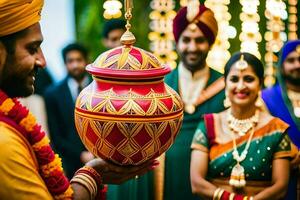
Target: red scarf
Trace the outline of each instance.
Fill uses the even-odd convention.
[[[61,160],[58,155],[54,153],[49,143],[49,140],[45,133],[37,123],[35,118],[32,114],[26,107],[22,106],[18,100],[9,98],[1,89],[0,92],[0,114],[11,120],[15,122],[15,126],[20,130],[25,130],[21,132],[30,144],[31,145],[37,159],[39,167],[39,173],[46,185],[49,191],[54,198],[61,200],[72,199],[73,191],[68,180],[63,172]]]

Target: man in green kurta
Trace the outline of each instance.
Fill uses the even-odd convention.
[[[190,180],[190,147],[194,133],[203,114],[222,111],[224,109],[223,105],[224,93],[224,80],[220,73],[210,68],[206,63],[207,54],[215,40],[218,28],[213,12],[202,5],[188,13],[188,9],[185,7],[178,12],[173,22],[173,32],[176,43],[177,51],[181,59],[177,68],[165,78],[165,82],[180,94],[185,106],[184,121],[180,132],[171,148],[163,155],[159,166],[155,171],[119,186],[109,186],[109,190],[108,199],[149,200],[167,200],[198,199],[192,194]]]

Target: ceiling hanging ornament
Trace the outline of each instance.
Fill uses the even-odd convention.
[[[241,42],[241,52],[247,52],[252,54],[259,58],[261,57],[258,47],[258,43],[260,43],[262,39],[261,35],[259,31],[259,27],[258,23],[260,20],[257,9],[259,4],[260,4],[259,0],[240,0],[240,4],[242,5],[242,13],[240,14],[240,18],[242,22],[242,31],[239,36],[239,38]]]
[[[167,64],[173,69],[176,68],[176,61],[178,57],[177,53],[175,51],[174,39],[172,29],[172,24],[173,20],[176,15],[175,10],[174,12],[175,4],[174,0],[152,0],[149,6],[153,9],[150,13],[149,17],[151,20],[150,25],[151,32],[147,35],[150,41],[150,49],[159,59],[162,63]]]
[[[103,15],[105,19],[121,18],[120,17],[122,16],[121,8],[122,10],[122,3],[120,1],[116,0],[109,0],[105,1],[103,5],[104,11]]]
[[[288,0],[289,7],[288,10],[288,39],[290,40],[294,40],[298,39],[297,31],[298,29],[297,20],[298,22],[297,12],[297,8],[298,0]]]
[[[133,34],[130,30],[131,26],[130,21],[132,14],[133,4],[132,0],[125,0],[125,6],[126,30],[121,39],[122,46],[106,51],[100,55],[94,62],[85,68],[93,76],[93,82],[81,91],[76,101],[75,110],[75,122],[77,131],[83,143],[90,152],[104,159],[120,165],[139,165],[151,159],[155,159],[166,151],[172,144],[180,129],[183,118],[183,104],[178,94],[172,89],[164,83],[164,76],[172,70],[166,65],[162,65],[154,55],[142,49],[133,46],[136,40]]]
[[[283,20],[287,19],[286,4],[281,0],[267,0],[266,5],[265,16],[267,20],[267,24],[266,31],[264,35],[264,39],[266,40],[266,53],[264,57],[265,63],[266,65],[264,82],[265,86],[270,87],[274,84],[276,79],[275,76],[275,65],[278,61],[277,53],[279,52],[287,38],[285,31],[285,25]]]
[[[123,45],[129,46],[134,44],[136,40],[135,36],[133,34],[130,30],[131,26],[130,21],[132,17],[133,0],[125,0],[125,12],[126,26],[125,24],[126,29],[125,33],[121,36],[120,40]]]
[[[220,72],[224,72],[224,67],[231,55],[229,51],[227,50],[230,48],[230,44],[228,40],[230,38],[235,38],[237,33],[236,34],[236,29],[232,26],[230,26],[229,22],[231,18],[231,16],[228,10],[228,6],[230,2],[229,0],[206,0],[205,2],[205,6],[209,8],[213,11],[218,24],[218,30],[222,30],[223,31],[219,31],[214,44],[209,52],[206,60],[208,65],[214,69]]]

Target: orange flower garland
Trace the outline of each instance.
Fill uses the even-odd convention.
[[[63,172],[61,160],[58,155],[54,153],[49,143],[49,140],[46,135],[44,131],[41,130],[41,126],[37,124],[34,116],[30,113],[26,107],[22,106],[18,100],[9,98],[4,92],[0,90],[0,113],[6,117],[14,121],[19,128],[23,129],[22,133],[27,140],[31,144],[37,159],[39,166],[39,172],[45,183],[49,191],[55,199],[60,200],[71,200],[73,195],[73,191],[68,180]]]

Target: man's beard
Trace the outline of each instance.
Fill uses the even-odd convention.
[[[208,53],[209,52],[198,51],[194,53],[198,55],[198,59],[192,63],[188,62],[188,59],[187,61],[186,56],[190,53],[184,52],[181,54],[180,55],[182,61],[184,65],[189,71],[194,72],[195,72],[205,67],[206,60]]]
[[[291,74],[287,74],[284,72],[283,71],[282,75],[285,81],[289,82],[291,84],[296,86],[300,86],[300,76],[296,77],[298,76],[292,76]],[[295,69],[295,73],[299,73],[297,74],[300,75],[300,69]]]
[[[31,84],[28,82],[30,78],[28,77],[34,76],[35,78],[38,70],[38,66],[35,66],[33,70],[28,73],[24,74],[25,73],[16,74],[15,72],[11,72],[9,73],[7,69],[12,67],[16,67],[14,65],[10,65],[9,62],[5,62],[3,70],[2,73],[2,79],[0,85],[1,89],[6,92],[8,96],[12,98],[17,97],[26,97],[32,95],[34,92],[34,83],[33,79]]]

